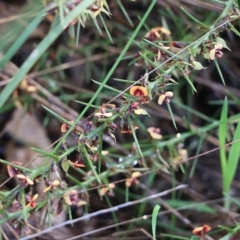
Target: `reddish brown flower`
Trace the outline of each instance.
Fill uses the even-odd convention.
[[[206,225],[204,225],[200,227],[196,227],[198,228],[193,229],[192,233],[195,235],[199,236],[203,236],[212,229],[211,228],[210,226],[205,224]]]
[[[102,12],[108,15],[108,16],[112,15],[104,8],[104,5],[107,5],[106,4],[106,3],[104,4],[104,2],[105,1],[101,1],[102,0],[98,1],[95,1],[95,4],[94,2],[91,6],[90,4],[89,10],[92,11],[95,18]]]
[[[36,202],[34,201],[38,198],[38,194],[35,194],[32,198],[29,196],[25,198],[27,198],[26,201],[27,199],[26,203],[27,203],[26,207],[32,207],[32,208],[36,207]]]
[[[218,44],[215,44],[213,49],[209,52],[209,58],[210,60],[214,60],[216,58],[214,57],[220,58],[224,55],[223,54],[221,51],[223,47],[221,43],[216,43]]]
[[[126,180],[125,184],[128,188],[129,187],[133,184],[138,184],[139,182],[137,178],[142,175],[140,172],[134,172],[130,175],[132,176]]]
[[[59,180],[56,180],[52,181],[46,182],[47,187],[43,190],[44,193],[49,192],[47,191],[53,190],[58,186],[60,185],[60,181]]]
[[[107,185],[107,186],[100,189],[98,189],[98,194],[99,192],[100,197],[102,197],[106,194],[110,195],[108,196],[113,196],[112,188],[113,190],[115,188],[115,184],[111,183]]]
[[[159,39],[160,38],[162,34],[169,35],[172,33],[167,29],[162,27],[156,27],[154,28],[153,28],[148,32],[147,33],[144,37],[149,40],[151,41],[155,41]]]
[[[148,115],[148,112],[146,110],[139,107],[139,103],[137,102],[133,102],[130,107],[130,109],[134,111],[135,114],[139,115],[143,114],[141,115]]]
[[[185,47],[186,47],[186,44],[181,42],[177,42],[173,41],[170,46],[170,51],[174,53],[178,53],[179,52]]]
[[[113,116],[112,109],[109,105],[106,104],[102,106],[97,113],[94,114],[94,116],[98,119],[111,118]]]
[[[142,86],[134,86],[130,88],[130,94],[137,97],[146,96],[148,96],[148,92],[146,88]]]
[[[68,131],[70,127],[70,126],[74,124],[74,123],[73,119],[71,122],[70,120],[68,124],[65,124],[67,123],[62,124],[61,128],[61,132],[64,133]],[[81,127],[77,125],[74,127],[74,131],[76,132],[80,132],[80,133],[84,132],[84,129]]]
[[[66,204],[69,205],[76,205],[78,201],[79,198],[78,193],[76,190],[70,190],[66,192],[63,197]]]
[[[161,105],[162,105],[163,101],[167,101],[165,102],[170,103],[170,99],[169,98],[173,97],[173,92],[169,91],[168,92],[164,92],[166,93],[160,95],[158,100],[158,104]]]
[[[230,50],[227,46],[225,42],[220,40],[220,42],[210,42],[212,41],[207,42],[202,46],[201,53],[205,59],[214,60],[217,56],[217,58],[221,58],[223,55],[222,48],[226,48]]]
[[[67,132],[69,128],[67,124],[62,124],[61,127],[61,132],[63,133]]]
[[[16,176],[21,183],[22,184],[25,186],[31,185],[35,184],[34,183],[29,177],[22,174],[17,174]]]
[[[63,198],[66,204],[70,206],[72,205],[76,205],[78,207],[82,206],[87,204],[88,202],[82,199],[79,199],[79,195],[77,191],[75,190],[71,190],[67,191],[64,195]]]
[[[128,133],[132,134],[132,132],[130,126],[129,126],[125,124],[124,124],[122,129],[121,132],[122,133]],[[138,128],[137,126],[133,126],[133,130],[139,129]]]
[[[163,136],[159,133],[161,132],[159,128],[151,127],[150,126],[147,130],[149,133],[152,139],[155,139],[160,140],[162,137]]]

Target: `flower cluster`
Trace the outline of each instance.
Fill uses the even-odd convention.
[[[201,63],[196,60],[198,54],[209,60],[215,60],[223,56],[223,49],[228,48],[224,40],[219,37],[220,31],[210,35],[208,40],[201,43],[197,49],[184,42],[177,42],[170,39],[171,32],[164,27],[158,26],[146,33],[144,37],[143,44],[138,44],[142,48],[135,56],[135,65],[139,67],[145,67],[147,77],[148,71],[161,64],[168,61],[160,70],[155,69],[155,79],[149,79],[145,77],[135,85],[131,87],[129,92],[121,96],[122,102],[118,108],[115,104],[104,103],[94,115],[93,120],[88,122],[84,126],[73,121],[65,122],[61,127],[61,132],[66,134],[71,128],[71,134],[75,137],[76,143],[76,156],[74,160],[70,160],[65,156],[59,159],[57,163],[61,162],[63,170],[68,173],[68,167],[81,168],[76,170],[85,175],[81,178],[89,182],[89,186],[98,187],[98,193],[101,199],[104,196],[114,196],[115,183],[102,184],[101,179],[97,179],[98,176],[94,165],[97,161],[105,163],[109,160],[104,158],[106,152],[102,151],[102,137],[105,133],[116,142],[115,131],[119,129],[121,133],[126,133],[135,135],[135,131],[139,127],[134,125],[135,115],[148,115],[148,112],[144,109],[144,105],[150,103],[156,96],[159,105],[167,104],[169,107],[170,99],[175,95],[168,88],[177,83],[171,76],[179,77],[179,73],[183,76],[191,83],[188,78],[193,71],[204,69]],[[7,166],[8,173],[11,178],[17,179],[19,186],[18,191],[11,205],[6,204],[7,199],[0,203],[0,209],[4,210],[9,207],[11,213],[16,213],[25,208],[29,212],[35,208],[41,206],[36,202],[39,201],[39,194],[34,194],[34,185],[40,181],[44,181],[45,185],[43,192],[51,202],[55,196],[59,197],[57,215],[62,211],[64,207],[75,206],[79,207],[88,204],[89,195],[73,188],[67,188],[67,184],[56,174],[58,178],[54,180],[49,178],[50,171],[58,173],[55,166],[49,169],[45,169],[36,176],[30,171],[25,171],[20,162],[14,162]],[[96,22],[96,18],[102,13],[110,16],[106,0],[96,0],[77,18],[70,23],[71,26],[79,21],[83,27],[89,18]],[[142,173],[131,167],[135,164],[131,163],[132,164],[128,169],[124,169],[126,174],[125,185],[127,190],[131,187],[138,184]],[[161,130],[155,127],[149,127],[147,130],[151,143],[155,144],[162,139]],[[30,231],[25,221],[21,221],[21,218],[16,218],[12,220],[13,228],[26,235]],[[186,160],[188,151],[179,145],[173,157],[173,162],[178,164]],[[82,2],[82,0],[72,0],[63,2],[63,15],[66,16]],[[212,228],[206,224],[196,228],[191,232],[203,239]],[[27,92],[35,92],[36,88],[32,86],[24,79],[19,88]],[[57,15],[59,1],[55,0],[48,0],[46,4],[53,9]],[[145,167],[145,159],[137,157],[137,164]],[[109,171],[105,179],[115,170],[112,166],[110,167],[106,164]],[[131,153],[136,153],[138,148],[137,143],[133,147]],[[65,150],[69,150],[66,142],[63,143]],[[28,193],[23,192],[24,189],[30,189]],[[234,11],[230,14],[240,14]],[[231,16],[226,16],[222,21],[226,18]],[[89,179],[95,179],[90,182]],[[96,126],[93,126],[93,121]]]
[[[73,190],[65,192],[66,193],[62,194],[62,190],[63,192],[67,186],[65,182],[58,180],[50,180],[47,178],[40,175],[32,179],[26,174],[24,170],[18,169],[23,165],[19,162],[12,162],[12,165],[8,165],[7,168],[9,176],[13,178],[14,177],[18,179],[20,188],[25,188],[29,186],[33,187],[35,184],[43,180],[44,180],[46,186],[43,190],[43,193],[58,193],[58,195],[62,195],[63,195],[61,199],[64,199],[65,204],[68,205],[76,205],[79,207],[83,205],[87,204],[87,201],[79,198],[78,195],[77,191]],[[20,195],[17,195],[16,199],[13,202],[11,208],[11,212],[16,212],[20,210],[24,207],[29,208],[35,208],[37,205],[36,200],[38,199],[39,195],[40,194],[35,194],[33,195],[29,193],[28,194],[24,194],[25,200],[25,206],[22,205],[22,201],[20,199]],[[58,211],[57,209],[58,215],[61,211],[60,210],[60,204],[62,209],[63,201],[60,201]],[[57,171],[56,167],[52,167],[52,171]],[[1,208],[5,207],[1,204]]]
[[[109,16],[111,15],[109,11],[107,10],[109,9],[106,0],[96,0],[82,13],[75,19],[70,23],[70,25],[74,25],[75,24],[79,21],[83,27],[90,18],[95,19],[100,13],[104,13]],[[82,1],[83,0],[73,0],[71,1],[67,1],[65,2],[63,7],[64,15],[66,15],[79,5]],[[49,7],[53,7],[58,4],[58,1],[54,0],[49,0],[46,2],[45,0],[45,5],[47,5]],[[53,20],[53,15],[52,13],[50,14],[49,12],[48,19],[52,22]],[[57,10],[55,10],[55,13],[57,13]]]

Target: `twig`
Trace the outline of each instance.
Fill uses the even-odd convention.
[[[194,228],[194,226],[189,219],[186,218],[175,209],[173,208],[162,199],[160,198],[159,198],[156,200],[160,203],[159,204],[163,206],[170,211],[174,215],[179,219],[185,224],[193,228]],[[153,191],[149,190],[149,188],[145,185],[141,183],[139,184],[140,186],[147,194],[148,195],[153,193]]]
[[[132,233],[139,232],[139,231],[146,235],[148,237],[153,240],[153,239],[152,235],[148,233],[145,229],[141,228],[137,228],[139,229],[136,229],[125,231],[118,232],[114,234],[111,234],[114,236],[118,236],[123,234]],[[140,240],[141,237],[138,237],[139,240]],[[73,238],[71,239],[67,239],[69,240],[73,240]]]
[[[152,217],[152,214],[148,214],[150,215],[145,215],[140,217],[128,220],[114,224],[101,228],[94,230],[93,230],[90,232],[84,233],[80,235],[77,236],[78,238],[88,236],[92,234],[95,234],[104,231],[108,229],[114,228],[118,226],[126,225],[135,222],[140,221],[144,219],[148,219]],[[188,209],[192,207],[197,206],[200,204],[207,204],[212,203],[223,202],[224,199],[222,197],[221,199],[213,200],[202,202],[200,202],[177,208],[176,211],[182,211]],[[158,213],[158,216],[162,216],[166,214],[172,213],[172,211],[170,210],[166,210]],[[68,240],[72,240],[75,238],[70,238],[72,239],[68,239]]]
[[[174,191],[186,188],[189,185],[180,185],[176,187],[162,192],[157,194],[154,194],[145,198],[129,202],[116,206],[106,209],[105,209],[95,212],[89,214],[73,220],[69,220],[60,224],[58,224],[52,227],[35,234],[27,236],[21,239],[21,240],[25,240],[33,238],[52,231],[52,230],[68,225],[72,225],[75,223],[86,220],[93,217],[103,214],[109,213],[110,212],[117,211],[120,209],[135,205],[149,200],[164,196]]]

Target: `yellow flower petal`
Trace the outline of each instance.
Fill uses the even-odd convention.
[[[170,35],[171,33],[169,30],[163,27],[160,27],[160,29],[163,34]]]
[[[144,109],[139,108],[139,109],[134,110],[135,114],[140,115],[148,115],[147,111]]]
[[[221,50],[223,47],[221,43],[218,43],[214,45],[214,48],[218,50]]]
[[[165,94],[166,97],[171,97],[169,98],[173,97],[173,92],[169,91],[168,90]]]
[[[114,114],[112,113],[104,113],[98,112],[94,114],[94,116],[99,117],[110,117]]]
[[[21,179],[26,181],[29,185],[33,185],[34,183],[31,179],[21,174],[18,174],[16,175],[18,179]]]
[[[104,150],[101,152],[103,156],[107,155],[109,152],[110,151]]]
[[[32,201],[34,201],[38,198],[38,194],[35,194],[32,199]]]
[[[108,191],[109,189],[105,187],[106,188],[102,188],[98,190],[99,194],[101,197],[105,195]]]
[[[153,127],[149,127],[147,130],[152,138],[155,139],[159,140],[163,137],[162,136],[160,133],[160,129]]]
[[[60,181],[58,180],[54,180],[52,184],[52,186],[59,186],[60,185]]]
[[[135,172],[133,172],[131,176],[132,178],[136,178],[142,175],[141,172],[137,171]]]
[[[52,186],[51,185],[47,187],[43,190],[44,193],[48,192],[51,188]]]
[[[83,206],[88,204],[88,202],[83,200],[81,200],[77,203],[77,207]]]
[[[215,59],[215,55],[216,49],[215,48],[211,50],[209,54],[209,58],[210,60],[214,60]]]
[[[110,183],[109,185],[108,183],[108,187],[111,189],[115,188],[115,184],[114,183]]]
[[[63,197],[66,204],[70,206],[74,204],[73,203],[70,197],[71,196],[75,196],[73,197],[78,198],[78,194],[77,190],[70,190],[66,192]]]
[[[158,103],[159,105],[163,105],[162,104],[166,97],[165,94],[163,94],[159,96]]]

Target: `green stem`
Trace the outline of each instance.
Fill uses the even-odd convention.
[[[99,176],[96,171],[95,167],[92,162],[90,158],[89,157],[88,153],[85,147],[84,147],[80,150],[82,150],[85,157],[87,161],[89,166],[93,173],[99,184],[102,184],[101,179],[100,180]]]

